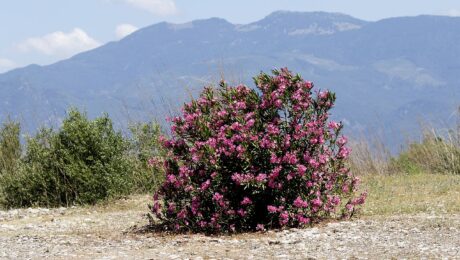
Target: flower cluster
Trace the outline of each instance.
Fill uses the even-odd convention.
[[[353,197],[358,181],[344,164],[351,150],[346,147],[347,139],[340,134],[343,125],[329,120],[329,111],[335,102],[335,94],[328,91],[313,91],[313,84],[285,69],[273,71],[273,75],[261,73],[254,79],[259,92],[242,85],[231,87],[222,82],[217,89],[205,88],[199,98],[184,105],[181,116],[172,119],[172,138],[163,138],[162,142],[168,154],[162,162],[166,176],[164,183],[155,195],[151,210],[169,229],[212,232],[250,230],[263,230],[288,226],[304,226],[335,214],[341,206],[343,214],[350,215],[356,206],[364,203],[365,193],[357,198]]]

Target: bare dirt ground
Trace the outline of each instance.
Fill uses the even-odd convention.
[[[147,222],[143,215],[146,211],[147,197],[143,196],[115,202],[107,206],[48,209],[24,209],[5,211],[0,211],[0,258],[13,259],[40,259],[45,258],[62,259],[240,259],[320,259],[343,258],[351,259],[426,258],[439,258],[460,259],[460,214],[417,214],[386,217],[362,217],[350,221],[330,223],[306,229],[295,229],[228,236],[178,235],[143,234],[129,231],[135,226],[144,226]]]

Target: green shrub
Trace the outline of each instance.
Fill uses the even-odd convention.
[[[142,193],[151,192],[162,183],[164,176],[159,170],[152,169],[151,158],[162,155],[163,151],[159,142],[158,139],[162,132],[159,124],[155,122],[150,122],[148,123],[137,123],[133,124],[129,127],[131,134],[129,141],[129,152],[128,157],[134,168],[134,176],[133,181],[136,188],[136,192]]]
[[[89,121],[86,115],[72,108],[63,122],[62,128],[57,131],[46,128],[41,129],[35,136],[27,140],[27,146],[22,164],[15,173],[8,173],[3,176],[1,182],[4,206],[9,207],[40,206],[66,206],[74,204],[94,203],[101,200],[124,195],[130,193],[135,187],[133,179],[135,175],[133,166],[126,154],[129,145],[120,133],[113,129],[112,122],[107,115]]]
[[[460,174],[460,148],[452,137],[451,135],[444,138],[439,137],[435,133],[431,132],[432,133],[425,133],[423,141],[420,143],[414,143],[410,144],[407,150],[403,151],[398,157],[394,158],[390,162],[390,169],[395,172],[412,173],[426,172],[427,173],[439,173]]]
[[[15,171],[21,155],[20,132],[20,123],[8,119],[2,126],[0,130],[0,173],[13,172]]]

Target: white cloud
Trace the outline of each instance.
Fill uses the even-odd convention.
[[[17,46],[21,51],[26,52],[36,51],[40,53],[52,56],[67,57],[75,54],[80,52],[92,49],[101,45],[99,42],[89,36],[86,32],[79,28],[74,28],[71,32],[67,33],[60,31],[55,32],[39,37],[30,38],[21,43]]]
[[[138,30],[138,28],[137,27],[130,24],[121,24],[116,27],[115,32],[117,39],[119,39],[123,38],[132,33]]]
[[[8,59],[2,58],[0,58],[0,73],[6,71],[15,67],[16,66],[15,62],[12,61]]]
[[[122,0],[125,2],[133,6],[147,11],[153,14],[158,15],[170,15],[175,14],[177,13],[177,9],[174,0]]]
[[[456,9],[451,9],[447,11],[446,14],[448,16],[456,17],[460,16],[460,10]]]

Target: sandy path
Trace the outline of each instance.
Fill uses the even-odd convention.
[[[138,198],[133,200],[123,201],[106,208],[102,207],[59,209],[26,209],[7,211],[0,211],[0,258],[22,259],[26,258],[39,259],[45,257],[63,259],[75,258],[84,259],[214,259],[254,259],[361,258],[379,259],[384,258],[460,258],[460,215],[431,215],[425,214],[384,217],[368,217],[351,221],[332,223],[306,229],[295,229],[273,232],[211,237],[200,235],[189,235],[167,236],[151,234],[124,233],[135,225],[142,226],[147,222],[142,215],[145,211],[145,198]]]

